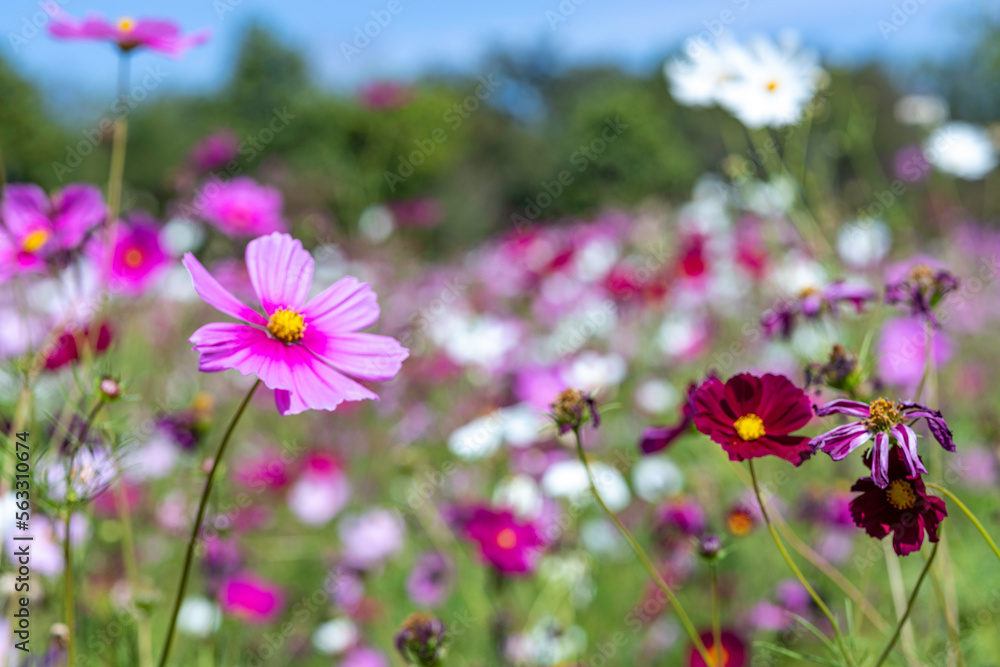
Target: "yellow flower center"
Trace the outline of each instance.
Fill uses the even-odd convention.
[[[762,419],[754,413],[749,413],[738,418],[733,425],[740,438],[745,441],[752,441],[763,437],[766,433]]]
[[[744,536],[751,532],[753,525],[753,520],[751,516],[742,511],[735,511],[728,514],[727,519],[727,526],[732,534],[739,536]]]
[[[770,80],[766,85],[766,90],[769,92],[775,92],[779,86],[778,81],[774,80]]]
[[[121,17],[117,22],[117,26],[121,31],[128,32],[132,31],[135,27],[135,23],[133,19],[129,17]]]
[[[124,254],[124,263],[131,268],[136,268],[142,265],[144,257],[142,251],[136,248],[131,248]]]
[[[888,431],[894,426],[898,424],[902,421],[898,404],[883,398],[879,398],[870,404],[870,418],[865,421],[866,426],[873,431]]]
[[[706,653],[710,660],[709,667],[725,667],[729,664],[730,654],[724,647],[718,647],[714,646],[706,647]]]
[[[916,494],[911,484],[904,480],[896,480],[892,481],[886,490],[886,496],[889,503],[897,509],[902,510],[910,509],[915,505],[917,498]]]
[[[39,229],[26,236],[22,243],[22,248],[25,252],[32,253],[43,247],[50,237],[49,231],[44,229]]]
[[[935,275],[934,269],[925,264],[920,264],[911,269],[910,280],[912,281],[921,287],[926,287],[933,286]]]
[[[303,318],[298,312],[284,308],[278,308],[271,316],[266,327],[273,337],[286,343],[291,343],[297,341],[302,338],[306,325]]]
[[[497,535],[496,542],[499,547],[503,549],[511,549],[516,546],[517,540],[514,530],[510,528],[503,528]]]

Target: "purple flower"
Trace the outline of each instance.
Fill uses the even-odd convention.
[[[364,107],[373,110],[390,110],[404,106],[410,102],[413,96],[412,91],[408,86],[399,83],[382,81],[370,83],[364,86],[359,93],[359,100]]]
[[[704,512],[698,502],[692,498],[682,497],[670,501],[658,507],[655,512],[656,529],[658,534],[668,539],[672,534],[679,533],[686,536],[697,536],[702,534],[706,527],[706,520]]]
[[[451,586],[454,568],[450,558],[438,552],[429,552],[420,556],[409,576],[407,583],[407,590],[410,598],[416,605],[433,608],[441,604],[447,596]]]
[[[206,136],[197,143],[191,151],[189,158],[194,167],[203,172],[208,172],[222,167],[228,162],[237,157],[240,140],[238,135],[229,129]]]
[[[127,224],[121,223],[115,227],[113,247],[105,281],[115,289],[134,296],[146,291],[163,272],[172,261],[162,244],[159,231],[150,217],[144,214],[132,215]],[[102,266],[106,256],[106,246],[103,239],[96,238],[88,247],[88,254],[97,265]]]
[[[69,185],[49,198],[39,186],[32,184],[12,184],[5,187],[0,208],[4,228],[0,233],[0,281],[17,272],[42,270],[48,260],[58,253],[72,250],[79,246],[90,231],[106,218],[106,208],[100,191],[93,186],[81,184]]]
[[[842,460],[856,448],[874,439],[871,460],[872,478],[881,488],[889,484],[888,473],[890,442],[893,438],[900,447],[910,475],[927,473],[917,453],[917,436],[911,426],[902,422],[908,419],[924,419],[935,439],[948,451],[955,452],[952,434],[940,412],[912,402],[892,402],[880,397],[870,404],[844,399],[837,399],[816,410],[816,414],[821,417],[838,413],[862,419],[835,428],[812,439],[809,444],[816,450],[821,450],[829,454],[833,460]]]
[[[51,35],[64,39],[86,39],[114,42],[123,53],[142,47],[174,57],[179,57],[189,48],[202,44],[211,36],[208,30],[202,30],[186,36],[181,34],[179,26],[171,21],[147,18],[136,20],[126,17],[122,17],[113,23],[98,14],[90,14],[81,21],[64,12],[59,11],[54,14],[49,29]]]
[[[852,304],[857,312],[861,312],[866,302],[873,300],[876,295],[873,289],[865,285],[855,285],[837,281],[821,289],[807,288],[800,293],[797,298],[782,303],[765,313],[761,319],[761,325],[765,334],[772,337],[780,334],[784,338],[789,338],[794,328],[795,322],[800,315],[810,319],[817,319],[825,310],[836,315],[838,305],[845,302]]]
[[[281,194],[276,188],[260,185],[248,177],[240,177],[228,182],[211,181],[204,186],[194,203],[199,214],[222,232],[230,236],[256,236],[285,230],[288,226],[282,216],[283,199]]]
[[[893,268],[890,272],[890,278],[887,282],[885,302],[891,305],[901,304],[909,306],[911,315],[925,318],[936,327],[940,326],[932,310],[942,298],[959,287],[958,279],[954,275],[931,260],[918,258],[913,261]]]
[[[525,575],[535,571],[544,543],[535,524],[519,522],[509,510],[496,511],[486,507],[478,506],[473,508],[462,523],[462,530],[467,537],[478,544],[481,558],[503,575]]]
[[[680,409],[680,418],[675,424],[668,426],[646,428],[643,432],[639,445],[640,451],[644,454],[652,454],[664,450],[681,436],[689,431],[694,422],[694,417],[696,410],[694,403],[694,396],[697,390],[697,385],[692,382],[688,388],[687,399]]]
[[[906,387],[916,387],[924,373],[928,355],[928,345],[930,344],[934,363],[939,368],[952,357],[952,345],[949,338],[941,331],[935,332],[931,338],[923,322],[910,316],[887,321],[883,324],[878,344],[879,354],[877,360],[879,374],[885,382]]]

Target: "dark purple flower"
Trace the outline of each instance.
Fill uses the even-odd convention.
[[[911,473],[912,464],[904,455],[902,448],[893,448],[887,457],[886,465],[885,484],[879,484],[872,478],[862,478],[855,483],[851,490],[860,493],[851,503],[850,508],[856,525],[864,529],[872,538],[881,539],[893,532],[893,548],[897,555],[904,556],[919,550],[923,542],[925,531],[930,542],[937,542],[939,538],[938,531],[940,523],[947,515],[945,502],[940,498],[928,495],[920,475]],[[866,464],[874,464],[870,460],[874,455],[870,452],[866,454]]]
[[[821,450],[829,454],[833,460],[841,460],[858,447],[874,439],[871,459],[873,480],[882,488],[889,484],[888,467],[891,439],[895,439],[901,449],[911,476],[927,472],[920,460],[917,451],[917,436],[911,426],[903,423],[906,419],[924,419],[936,440],[948,451],[955,451],[952,435],[941,413],[914,402],[893,402],[880,397],[870,404],[844,399],[837,399],[816,410],[816,414],[821,417],[838,413],[862,419],[835,428],[812,439],[809,444],[816,450]]]
[[[886,288],[885,303],[892,305],[901,304],[909,306],[912,315],[925,318],[936,327],[940,325],[932,310],[944,296],[958,289],[959,281],[955,276],[944,268],[932,266],[933,262],[928,263],[918,262],[912,264],[904,275],[900,276],[901,267],[895,267],[895,276],[888,281]]]
[[[687,399],[680,409],[680,420],[672,426],[649,427],[644,430],[639,444],[640,450],[644,454],[652,454],[664,450],[690,429],[693,423],[695,414],[694,397],[697,387],[696,383],[691,383],[688,388]]]
[[[852,285],[841,281],[837,281],[821,289],[809,288],[802,291],[797,298],[780,303],[774,308],[764,313],[761,319],[761,325],[765,334],[772,337],[778,335],[786,339],[790,337],[797,319],[800,315],[809,319],[816,319],[824,312],[837,313],[839,304],[846,302],[851,304],[859,313],[863,308],[865,303],[874,299],[876,295],[873,289],[865,285]]]
[[[444,623],[436,617],[422,612],[418,612],[411,615],[404,620],[399,631],[395,637],[395,645],[402,658],[409,664],[425,667],[434,667],[440,664],[446,652],[448,638]]]

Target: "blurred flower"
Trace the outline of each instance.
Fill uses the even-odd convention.
[[[319,625],[312,634],[312,643],[318,652],[328,655],[334,655],[342,653],[356,643],[360,633],[354,622],[349,618],[344,617],[331,620]]]
[[[127,223],[120,222],[115,228],[115,237],[105,280],[113,291],[120,291],[134,296],[146,291],[163,273],[172,261],[164,249],[159,232],[153,219],[146,214],[138,213],[131,216]],[[104,266],[107,251],[104,239],[99,236],[88,247],[88,253],[96,266]]]
[[[997,166],[997,152],[988,132],[983,128],[967,123],[954,121],[939,127],[933,131],[924,144],[923,149],[928,161],[941,171],[966,180],[977,180],[982,178]]]
[[[893,171],[896,178],[909,183],[920,183],[926,179],[930,171],[931,166],[920,146],[907,146],[896,152],[893,162]]]
[[[71,503],[89,500],[101,493],[112,483],[117,473],[117,467],[114,460],[102,446],[88,444],[75,450],[71,456],[51,453],[38,464],[47,484],[47,492],[52,499]]]
[[[223,582],[218,595],[221,608],[225,613],[239,617],[249,624],[266,624],[274,620],[281,612],[284,606],[284,595],[277,585],[248,573],[244,573],[232,577]]]
[[[713,560],[718,557],[722,549],[722,543],[719,535],[713,533],[707,534],[701,536],[698,542],[698,547],[699,555],[707,560]]]
[[[411,600],[416,604],[423,607],[436,607],[442,603],[449,593],[454,575],[454,567],[451,561],[446,555],[436,552],[427,552],[418,558],[407,580],[407,591]]]
[[[853,221],[842,226],[837,234],[836,245],[838,256],[848,265],[855,267],[865,267],[877,264],[885,258],[893,245],[889,228],[882,220],[866,218]]]
[[[897,447],[892,449],[885,458],[885,483],[878,483],[874,478],[861,478],[850,489],[861,494],[850,503],[851,513],[858,527],[864,528],[868,535],[880,540],[893,532],[893,548],[897,555],[904,556],[919,550],[923,542],[925,531],[931,542],[938,542],[938,527],[947,514],[945,502],[939,498],[927,495],[921,475],[912,473],[913,465],[907,460],[902,449]],[[865,455],[865,464],[874,466],[874,451]]]
[[[966,449],[956,455],[949,464],[949,473],[958,476],[969,488],[980,488],[986,490],[990,489],[996,485],[998,480],[998,464],[996,454],[990,449],[982,447],[978,447],[970,449]]]
[[[413,92],[410,87],[400,83],[387,81],[380,81],[367,84],[360,90],[358,98],[361,104],[368,109],[377,110],[387,110],[399,108],[408,104],[413,99]]]
[[[97,14],[90,14],[84,20],[79,20],[58,9],[53,15],[48,31],[55,37],[66,39],[87,39],[114,42],[123,53],[142,47],[174,57],[179,57],[188,49],[206,42],[211,34],[206,29],[186,36],[181,34],[179,26],[171,21],[159,19],[144,19],[134,20],[125,16],[112,23]]]
[[[682,105],[707,107],[718,103],[723,86],[736,76],[736,61],[744,56],[743,49],[725,38],[717,41],[717,48],[701,43],[695,38],[690,38],[685,45],[685,51],[689,59],[676,58],[664,66],[664,73],[670,84],[670,91],[673,98]]]
[[[358,646],[350,650],[343,656],[338,664],[338,667],[388,667],[391,665],[383,652],[364,646]]]
[[[903,421],[924,419],[936,440],[948,451],[955,452],[952,434],[941,414],[915,402],[894,402],[880,398],[868,404],[846,399],[835,399],[816,411],[817,416],[824,417],[836,413],[862,418],[862,421],[845,424],[813,438],[809,443],[815,450],[827,452],[833,460],[842,460],[855,449],[874,438],[874,444],[871,458],[873,479],[882,488],[889,483],[888,475],[890,438],[896,439],[911,476],[927,472],[917,454],[917,434]]]
[[[553,498],[565,498],[574,503],[587,502],[592,496],[586,468],[582,462],[574,458],[555,463],[546,470],[542,480],[542,488],[547,495]],[[590,462],[588,465],[596,487],[603,500],[612,511],[619,511],[628,506],[631,501],[631,495],[627,482],[617,468],[602,462]]]
[[[288,504],[293,514],[304,524],[314,526],[324,525],[337,515],[347,502],[350,494],[350,483],[337,458],[330,453],[324,452],[313,452],[306,457],[304,471],[289,491]]]
[[[199,171],[206,172],[221,168],[238,156],[238,152],[240,140],[239,136],[232,130],[225,130],[209,135],[201,139],[192,149],[189,155],[189,160]]]
[[[817,319],[824,311],[836,316],[840,303],[847,302],[854,306],[856,312],[861,312],[865,303],[874,299],[876,294],[873,289],[865,285],[853,285],[838,281],[830,284],[821,289],[807,288],[801,291],[796,299],[785,301],[774,308],[765,312],[761,319],[761,327],[768,336],[780,335],[786,339],[790,338],[797,318],[801,315],[809,319]]]
[[[851,384],[857,381],[856,374],[858,370],[858,361],[855,355],[849,352],[841,345],[837,344],[832,346],[827,363],[812,362],[805,368],[806,384],[806,389],[812,386],[826,386],[841,390],[847,390]]]
[[[693,423],[696,410],[694,403],[694,397],[698,386],[693,382],[688,385],[687,397],[680,409],[680,420],[672,426],[658,427],[649,427],[644,430],[639,443],[639,449],[644,454],[652,454],[664,450],[680,437],[689,431]]]
[[[234,469],[234,477],[236,481],[258,492],[266,489],[275,490],[285,487],[290,482],[290,474],[286,455],[276,450],[267,450],[250,459],[244,459],[237,463]]]
[[[177,617],[177,628],[180,633],[199,638],[205,638],[215,633],[221,625],[222,615],[220,608],[213,602],[206,598],[199,596],[191,596],[184,599]]]
[[[810,403],[804,392],[784,376],[768,374],[759,377],[746,373],[732,377],[724,385],[718,378],[710,378],[699,387],[694,398],[696,409],[694,422],[698,430],[723,447],[733,462],[770,455],[777,456],[798,466],[812,455],[808,437],[789,434],[806,425],[813,416]]]
[[[556,423],[560,433],[566,433],[572,430],[577,430],[587,422],[591,420],[595,429],[600,426],[599,414],[595,406],[595,402],[592,396],[577,389],[565,389],[557,395],[554,402],[550,405],[552,418]]]
[[[525,523],[518,522],[510,511],[496,511],[483,506],[475,506],[460,521],[463,534],[478,544],[481,558],[503,575],[523,575],[532,573],[537,565],[544,543],[535,525],[531,522]]]
[[[879,338],[877,364],[880,377],[888,383],[914,389],[923,377],[928,357],[928,347],[929,341],[935,366],[940,369],[952,356],[952,345],[949,337],[941,331],[934,331],[931,335],[920,318],[905,317],[888,320],[882,326]]]
[[[757,525],[762,517],[759,517],[759,511],[754,507],[745,502],[739,501],[730,507],[726,513],[725,520],[727,529],[735,536],[744,536],[750,533]]]
[[[921,126],[935,126],[947,120],[949,110],[947,102],[941,96],[926,94],[912,94],[901,97],[894,106],[894,113],[896,120],[903,124]]]
[[[676,494],[682,490],[684,482],[684,475],[680,468],[671,461],[665,457],[641,458],[633,467],[631,477],[636,494],[645,501],[652,503]]]
[[[282,216],[283,198],[281,194],[276,188],[260,185],[250,177],[238,177],[230,181],[212,180],[205,183],[195,199],[194,204],[198,214],[226,235],[245,237],[285,231],[288,225]]]
[[[913,316],[925,318],[935,326],[940,326],[933,312],[933,308],[948,294],[958,289],[959,285],[958,279],[951,273],[945,269],[931,266],[918,260],[895,267],[886,287],[885,302],[890,305],[901,304],[908,305]]]
[[[55,193],[50,199],[39,186],[32,184],[10,184],[4,188],[0,210],[3,226],[0,236],[0,282],[19,272],[43,270],[46,261],[58,253],[73,250],[82,243],[88,233],[106,218],[106,208],[100,190],[90,185],[72,184]]]
[[[338,530],[342,546],[342,555],[344,563],[353,568],[364,570],[376,567],[403,547],[404,525],[397,514],[389,510],[376,508],[359,515],[345,517],[340,523]]]
[[[399,227],[430,228],[435,227],[443,221],[444,215],[444,208],[439,200],[432,198],[414,198],[389,202],[388,207]]]
[[[46,352],[44,366],[46,370],[56,370],[79,360],[81,353],[81,349],[88,349],[92,353],[96,355],[107,350],[112,340],[112,328],[106,323],[101,323],[96,332],[90,327],[66,331],[60,335],[52,346]]]
[[[245,375],[257,375],[267,387],[274,390],[278,410],[282,415],[297,414],[309,409],[333,410],[342,402],[377,398],[376,394],[341,373],[347,373],[369,381],[387,381],[394,377],[409,352],[390,337],[356,332],[374,323],[380,313],[371,287],[347,276],[306,302],[311,282],[314,262],[300,242],[285,234],[276,233],[250,241],[245,254],[253,285],[268,319],[244,304],[223,288],[189,252],[182,261],[192,276],[196,291],[208,304],[243,322],[210,324],[199,329],[189,339],[200,354],[199,369],[204,372],[217,372],[233,368]]]
[[[686,496],[682,496],[673,499],[657,507],[654,514],[657,534],[663,539],[669,540],[676,534],[691,537],[700,536],[706,528],[706,521],[704,513],[700,505],[695,499]]]
[[[447,633],[444,623],[435,616],[420,612],[416,612],[407,617],[402,623],[394,642],[397,650],[406,663],[423,667],[435,667],[441,664],[447,652]]]
[[[737,634],[728,630],[722,630],[720,637],[720,646],[716,647],[713,631],[703,632],[700,637],[712,662],[711,667],[745,667],[748,663],[748,651],[745,643]],[[698,651],[692,645],[688,654],[688,667],[709,667]]]

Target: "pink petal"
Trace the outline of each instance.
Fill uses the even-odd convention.
[[[294,239],[288,234],[275,232],[250,241],[246,250],[246,263],[253,287],[266,313],[270,314],[280,307],[285,307],[296,311],[300,311],[308,296],[313,274],[314,262],[310,254],[304,250],[300,241]]]
[[[326,333],[351,332],[360,330],[372,325],[378,318],[380,312],[375,295],[368,284],[362,283],[352,276],[346,276],[308,301],[301,313],[308,324]]]
[[[228,291],[213,277],[209,273],[191,253],[185,253],[182,262],[191,275],[196,293],[207,303],[223,313],[244,321],[263,326],[267,324],[267,320],[258,313],[240,301]]]
[[[192,334],[189,340],[200,354],[199,369],[203,372],[218,372],[234,368],[245,375],[260,375],[263,368],[270,368],[270,360],[280,355],[283,344],[270,338],[265,331],[245,324],[235,323],[213,323],[200,328]],[[272,382],[269,386],[273,387],[274,374],[269,375]]]
[[[817,416],[827,416],[834,413],[839,413],[859,417],[870,418],[870,409],[868,404],[856,401],[845,399],[836,399],[829,402],[822,407],[816,409]]]
[[[348,333],[329,335],[312,328],[307,328],[303,338],[303,344],[311,351],[338,370],[351,376],[370,381],[388,381],[395,377],[399,370],[403,361],[409,356],[409,351],[391,337],[364,333]]]
[[[47,214],[48,204],[48,199],[45,193],[39,186],[32,184],[11,184],[4,189],[2,204],[0,210],[3,220],[3,224],[14,238],[19,241],[25,236],[40,228],[50,229],[50,222]]]
[[[302,344],[285,347],[287,353],[286,361],[291,383],[278,387],[286,392],[276,392],[275,398],[279,411],[282,415],[297,414],[310,409],[334,410],[342,401],[378,400],[377,395],[361,385],[343,375],[312,354]]]

